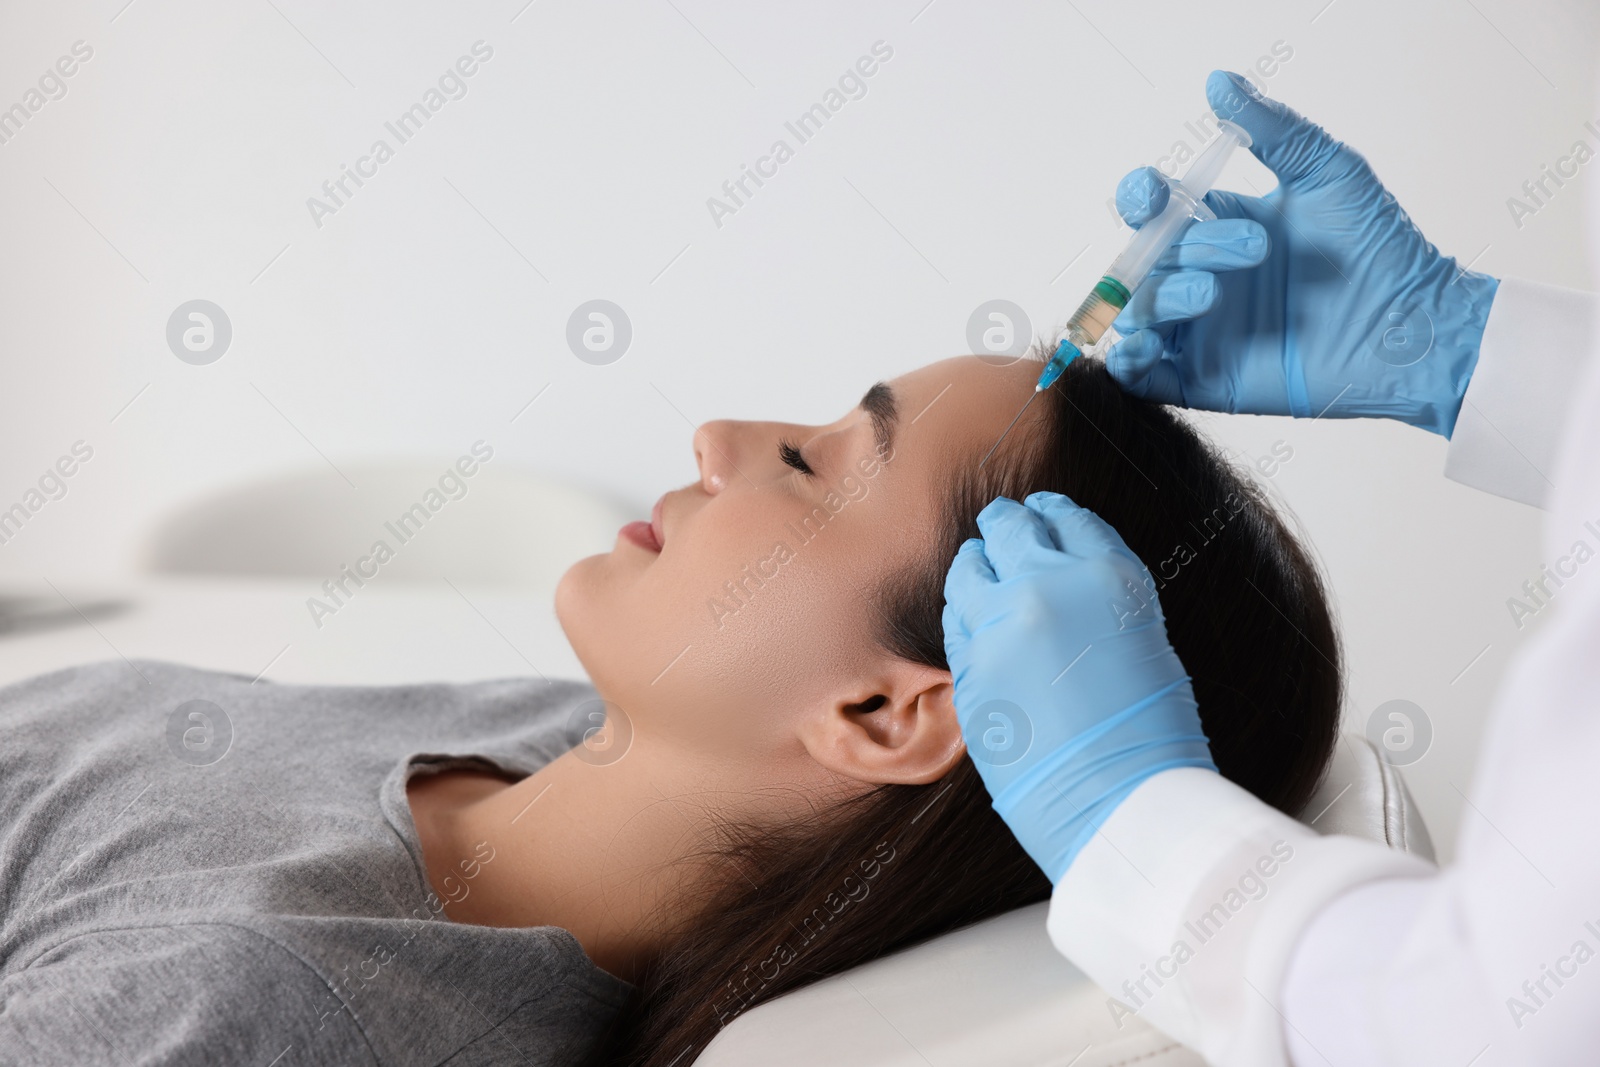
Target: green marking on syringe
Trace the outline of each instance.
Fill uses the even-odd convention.
[[[1125,306],[1131,294],[1118,280],[1106,274],[1095,286],[1093,292],[1120,310]]]

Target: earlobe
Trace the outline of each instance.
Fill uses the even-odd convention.
[[[953,702],[953,686],[948,672],[913,664],[897,663],[891,677],[877,679],[879,685],[839,698],[803,722],[799,737],[814,761],[836,774],[870,784],[926,784],[939,780],[955,766],[965,750]]]

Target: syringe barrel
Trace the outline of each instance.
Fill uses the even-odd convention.
[[[1202,199],[1219,176],[1234,147],[1250,145],[1249,135],[1238,126],[1225,120],[1219,120],[1219,133],[1200,154],[1181,179],[1169,181],[1170,199],[1160,215],[1144,224],[1106,272],[1131,292],[1143,282],[1155,264],[1176,239],[1188,221],[1199,213],[1210,217],[1208,209],[1203,208]]]
[[[1210,190],[1220,175],[1227,161],[1235,147],[1248,147],[1251,143],[1251,138],[1242,128],[1227,120],[1218,120],[1219,133],[1202,151],[1185,173],[1181,181],[1183,185],[1194,198],[1200,199]]]

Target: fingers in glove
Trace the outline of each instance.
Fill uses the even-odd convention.
[[[1264,261],[1270,251],[1270,239],[1264,226],[1254,220],[1238,218],[1220,218],[1213,220],[1197,220],[1190,223],[1156,263],[1156,273],[1170,273],[1183,270],[1224,271],[1254,267]]]
[[[972,538],[965,541],[956,554],[947,574],[944,586],[944,594],[947,604],[961,605],[971,600],[983,590],[996,583],[997,578],[985,552],[984,540],[977,538]]]
[[[1184,270],[1169,274],[1153,274],[1134,293],[1113,323],[1118,332],[1127,335],[1142,329],[1194,319],[1212,310],[1220,298],[1220,288],[1215,275],[1205,271]]]
[[[1279,101],[1264,96],[1246,79],[1238,74],[1218,70],[1211,73],[1206,84],[1206,94],[1212,110],[1221,118],[1235,123],[1252,137],[1250,151],[1286,185],[1301,181],[1313,175],[1338,154],[1340,144],[1321,127]]]
[[[1082,559],[1103,555],[1118,555],[1139,565],[1136,556],[1113,527],[1094,512],[1078,505],[1065,495],[1051,492],[1035,492],[1025,499],[1024,506],[1038,513],[1044,520],[1054,543],[1064,553]]]
[[[1165,209],[1170,199],[1170,188],[1165,177],[1154,167],[1144,166],[1132,170],[1119,182],[1115,196],[1117,210],[1127,224],[1136,229],[1157,216]]]
[[[1125,390],[1133,395],[1159,403],[1182,406],[1185,401],[1176,365],[1167,357],[1166,342],[1162,332],[1151,327],[1131,333],[1110,347],[1105,354],[1105,367]]]
[[[1002,582],[1047,568],[1057,561],[1059,553],[1043,520],[1038,513],[1009,498],[999,496],[978,514],[977,523],[983,537],[985,555],[997,579]]]

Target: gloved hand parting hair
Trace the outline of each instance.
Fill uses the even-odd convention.
[[[988,505],[976,519],[984,537],[964,543],[947,574],[943,624],[957,712],[970,754],[1002,818],[1052,882],[1057,882],[1112,810],[1144,780],[1170,767],[1214,767],[1187,673],[1171,647],[1152,575],[1107,523],[1061,494],[1040,492],[1020,504],[1002,496]]]

